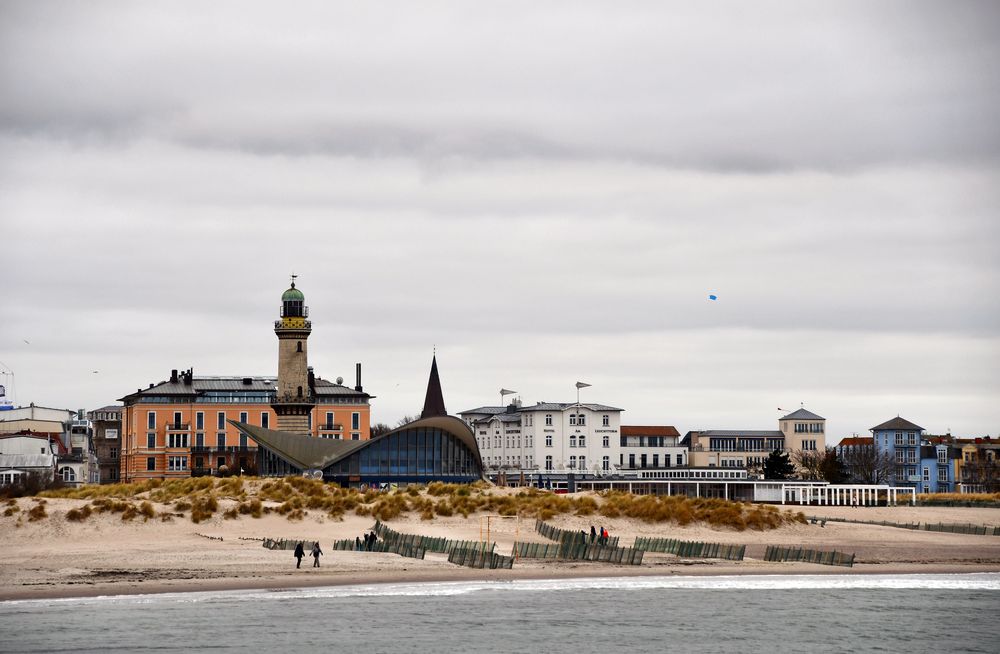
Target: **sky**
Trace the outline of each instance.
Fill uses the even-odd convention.
[[[312,315],[309,361],[321,378],[352,380],[359,361],[375,422],[393,423],[421,407],[434,351],[450,413],[499,402],[499,388],[515,390],[522,403],[576,401],[576,381],[588,382],[579,399],[623,408],[622,424],[671,424],[680,429],[777,429],[777,417],[802,406],[826,418],[830,444],[901,414],[934,434],[1000,435],[1000,256],[1000,5],[990,2],[588,2],[64,2],[4,0],[0,13],[0,378],[17,404],[93,409],[191,366],[196,375],[276,375],[278,348],[272,325],[293,272]]]

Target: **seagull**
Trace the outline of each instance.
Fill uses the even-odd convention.
[[[30,342],[28,340],[24,339],[22,339],[25,344],[29,344],[30,346]]]
[[[99,372],[100,371],[95,370],[91,372],[94,374],[98,374]]]

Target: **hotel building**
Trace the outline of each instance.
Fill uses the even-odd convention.
[[[810,451],[824,451],[826,447],[825,436],[825,419],[803,408],[781,417],[778,422],[778,430],[714,430],[689,431],[680,443],[689,449],[690,465],[697,467],[718,467],[745,468],[749,470],[760,469],[771,452],[777,450],[789,453],[797,450]]]
[[[370,438],[370,395],[364,392],[361,382],[361,365],[356,366],[356,385],[352,388],[344,385],[341,378],[331,382],[316,376],[307,361],[307,342],[312,330],[304,297],[293,281],[290,288],[283,293],[279,319],[273,325],[278,341],[278,376],[195,376],[192,368],[185,371],[172,370],[168,380],[154,383],[122,398],[120,476],[124,482],[155,477],[159,479],[234,473],[254,474],[257,470],[257,444],[232,424],[236,422],[328,439],[362,441]]]

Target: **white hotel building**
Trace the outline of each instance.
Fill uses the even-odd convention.
[[[538,403],[528,407],[516,402],[505,407],[484,406],[458,413],[472,428],[476,436],[485,468],[493,470],[522,470],[564,472],[573,471],[597,474],[612,473],[622,469],[670,467],[687,464],[686,448],[680,447],[675,436],[623,436],[620,408],[590,403]]]

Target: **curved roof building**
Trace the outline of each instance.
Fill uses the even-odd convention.
[[[435,358],[432,363],[424,409],[419,419],[378,437],[365,441],[351,441],[320,439],[282,431],[276,431],[238,422],[231,423],[259,444],[258,469],[261,476],[279,476],[308,474],[339,483],[344,487],[388,483],[426,483],[437,481],[465,483],[483,479],[483,466],[476,439],[470,427],[461,419],[446,415]]]

